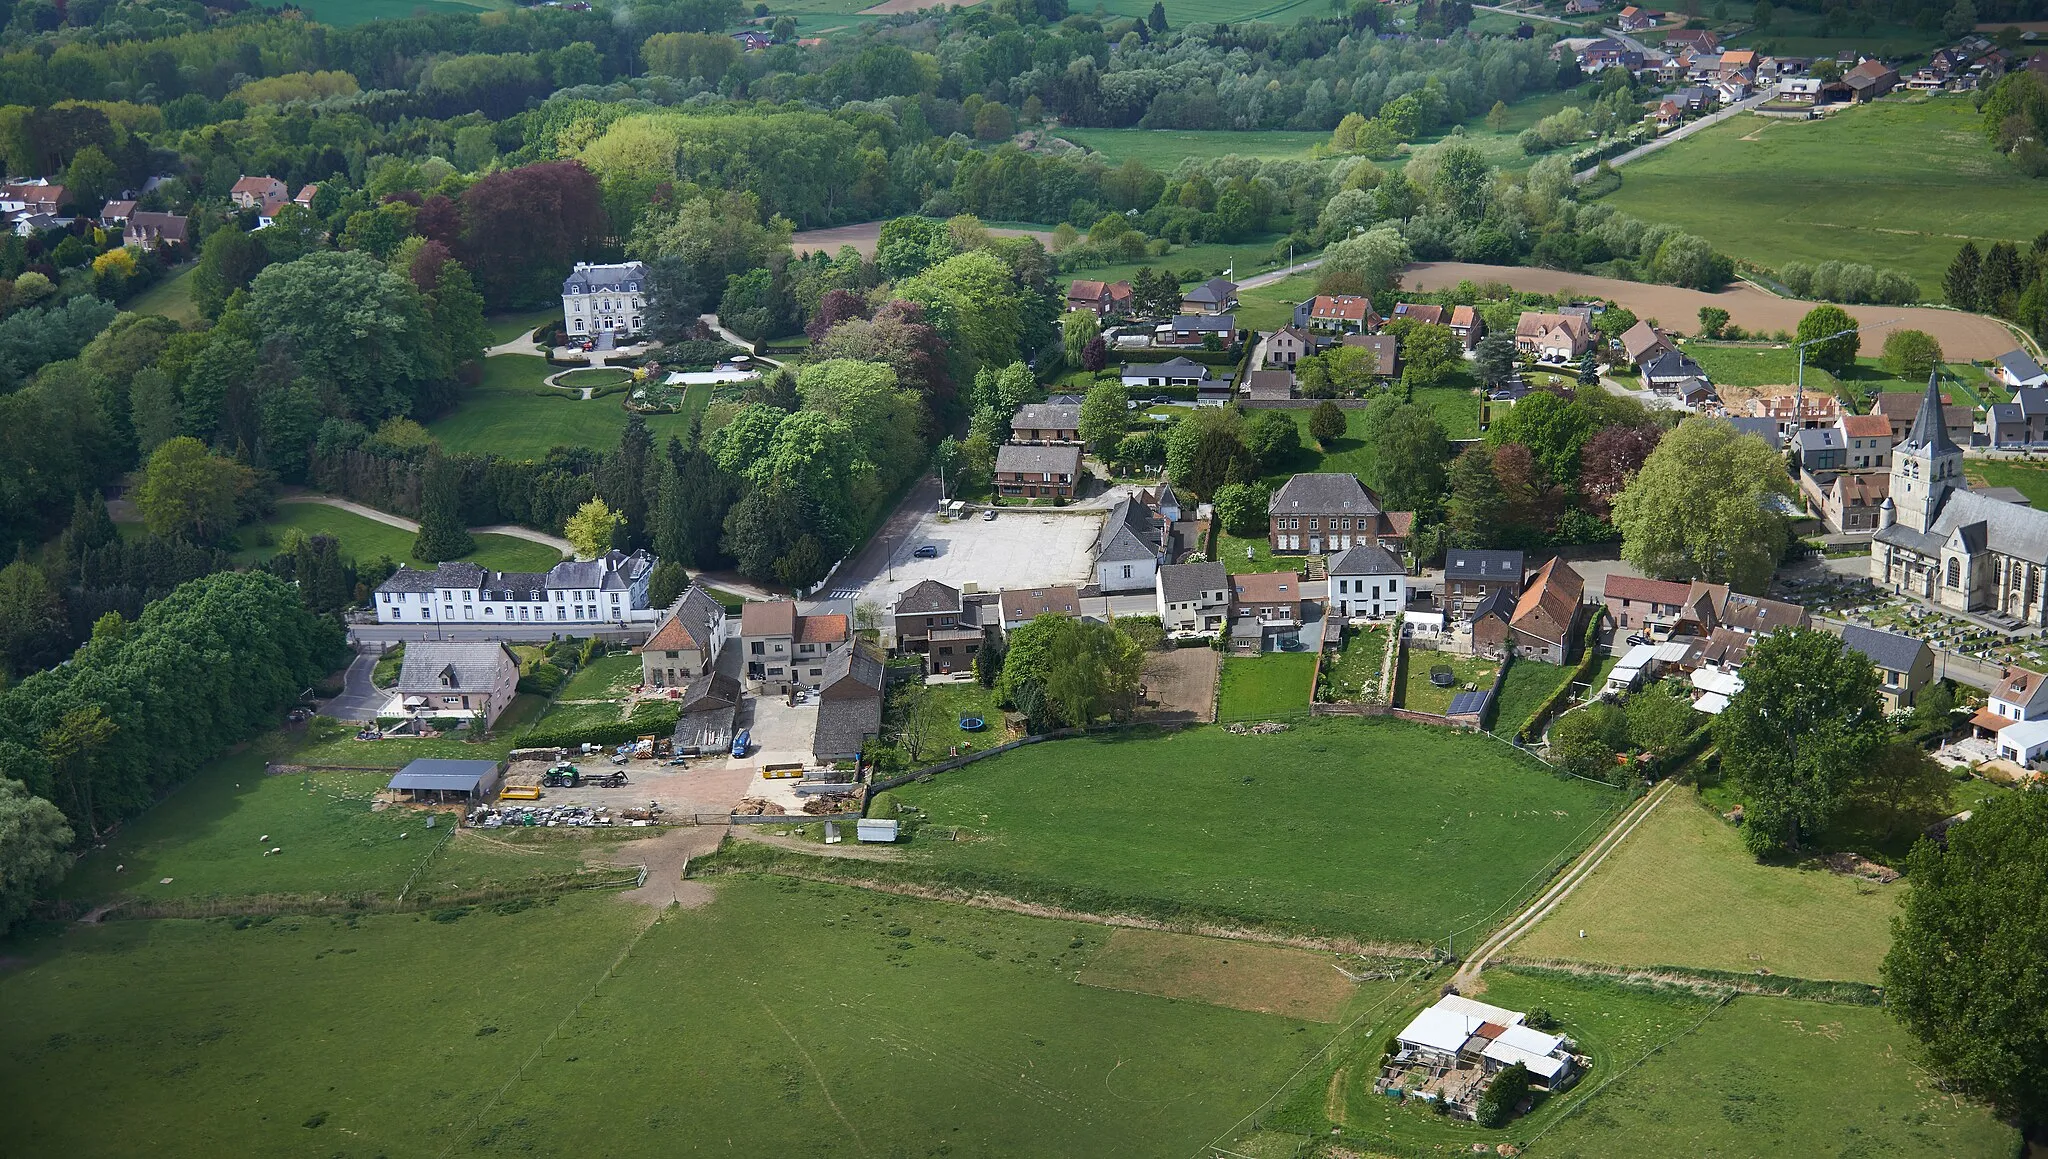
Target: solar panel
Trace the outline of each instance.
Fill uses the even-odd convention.
[[[1453,699],[1446,715],[1452,716],[1465,715],[1481,715],[1491,694],[1490,689],[1458,693]]]

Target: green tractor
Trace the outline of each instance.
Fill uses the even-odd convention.
[[[548,769],[542,777],[542,786],[552,788],[577,788],[581,782],[580,770],[573,764],[563,761]]]

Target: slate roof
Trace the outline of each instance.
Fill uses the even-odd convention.
[[[546,587],[566,589],[575,588],[609,591],[628,591],[643,575],[650,573],[655,565],[655,558],[644,549],[628,554],[614,549],[592,560],[564,561],[553,566],[546,574]]]
[[[1493,590],[1474,607],[1472,617],[1475,623],[1479,620],[1491,616],[1496,617],[1504,622],[1511,621],[1514,611],[1516,598],[1506,587]]]
[[[1011,424],[1014,429],[1045,430],[1077,430],[1080,419],[1080,407],[1056,405],[1048,402],[1021,405],[1012,417]]]
[[[2048,373],[2029,355],[2025,351],[2017,349],[1998,357],[1997,361],[2007,374],[2023,383],[2042,378],[2048,377]]]
[[[1185,332],[1232,334],[1236,328],[1234,314],[1220,314],[1218,315],[1177,315],[1172,321],[1172,328],[1176,333]]]
[[[1901,450],[1925,450],[1929,455],[1957,454],[1961,453],[1948,435],[1938,384],[1938,367],[1930,376],[1927,388],[1911,428],[1900,446]]]
[[[1446,580],[1488,580],[1510,578],[1521,581],[1525,570],[1525,553],[1518,550],[1487,550],[1453,549],[1447,553],[1444,570]]]
[[[1331,576],[1392,575],[1405,574],[1406,568],[1393,553],[1375,543],[1360,543],[1348,549],[1330,562],[1328,572]]]
[[[1191,378],[1206,381],[1210,376],[1209,368],[1184,357],[1176,357],[1163,363],[1151,364],[1126,363],[1120,376],[1125,379],[1166,378]]]
[[[895,608],[896,614],[934,614],[959,610],[961,605],[961,591],[934,579],[926,579],[908,588],[899,595]]]
[[[431,570],[418,569],[402,564],[397,571],[378,588],[378,592],[407,593],[428,593],[443,588],[481,588],[487,572],[480,566],[470,562],[442,562]]]
[[[1263,369],[1250,372],[1247,377],[1248,396],[1256,400],[1285,400],[1293,397],[1295,382],[1295,373],[1286,369]]]
[[[1669,350],[1651,359],[1642,369],[1644,376],[1653,381],[1675,381],[1688,378],[1709,379],[1707,372],[1696,361],[1679,351]]]
[[[694,584],[679,600],[675,608],[650,636],[641,651],[678,651],[686,649],[709,651],[715,646],[717,627],[724,617],[724,607]]]
[[[1075,444],[1029,445],[1006,443],[998,449],[994,469],[999,473],[1052,474],[1078,477],[1081,459],[1081,447]]]
[[[625,263],[608,265],[587,265],[579,263],[563,283],[562,294],[585,294],[601,292],[640,292],[647,282],[648,274],[644,263],[634,261]]]
[[[1225,305],[1237,289],[1237,284],[1219,277],[1210,279],[1183,294],[1183,301],[1192,301],[1206,304]]]
[[[1927,645],[1918,638],[1856,625],[1846,625],[1841,632],[1844,646],[1862,654],[1878,668],[1901,673],[1910,671],[1921,656],[1927,652]]]
[[[687,683],[679,703],[682,714],[688,715],[721,709],[729,711],[737,707],[742,699],[740,685],[735,677],[714,671],[707,671]]]
[[[1944,498],[1935,521],[1926,533],[1915,532],[1901,523],[1876,531],[1877,541],[1906,548],[1924,556],[1938,557],[1947,538],[1961,531],[1967,541],[1980,542],[1985,549],[2048,567],[2048,511],[2018,506],[1972,491],[1952,490]]]
[[[1782,437],[1778,426],[1774,420],[1764,417],[1738,416],[1728,416],[1724,419],[1740,433],[1751,435],[1761,438],[1774,447],[1781,446]]]
[[[1096,539],[1094,552],[1097,563],[1156,559],[1157,553],[1146,537],[1152,529],[1151,515],[1144,505],[1126,496],[1112,507]]]
[[[426,641],[414,641],[408,644],[400,672],[397,688],[400,694],[489,693],[506,665],[516,673],[518,663],[503,643]]]
[[[1802,429],[1794,433],[1794,440],[1801,453],[1814,453],[1822,451],[1843,449],[1847,444],[1841,429],[1830,427]]]
[[[1222,592],[1227,597],[1231,587],[1224,564],[1218,561],[1165,565],[1158,569],[1159,590],[1166,603],[1196,603],[1202,600],[1205,592]]]
[[[137,211],[128,216],[124,233],[131,233],[168,242],[182,244],[188,241],[188,220],[185,216],[167,213],[147,211]]]
[[[1342,345],[1364,349],[1372,356],[1373,364],[1369,373],[1378,377],[1390,377],[1395,374],[1398,364],[1398,343],[1395,336],[1387,334],[1371,335],[1346,335]]]
[[[1269,514],[1343,512],[1370,514],[1379,513],[1381,509],[1354,475],[1330,472],[1295,474],[1272,495],[1268,506]]]

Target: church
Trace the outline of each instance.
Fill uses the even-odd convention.
[[[1890,473],[1890,495],[1881,506],[1872,544],[1872,579],[1878,586],[1942,608],[2016,625],[2048,625],[2048,516],[2047,512],[1969,491],[1962,470],[1963,453],[1949,437],[1934,376],[1904,442],[1895,447]]]

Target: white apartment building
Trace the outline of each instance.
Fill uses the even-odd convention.
[[[617,625],[653,622],[662,610],[648,608],[648,583],[656,560],[647,552],[611,552],[593,561],[566,561],[543,573],[492,572],[469,562],[444,562],[431,571],[403,567],[377,589],[374,605],[379,623],[423,623]]]

